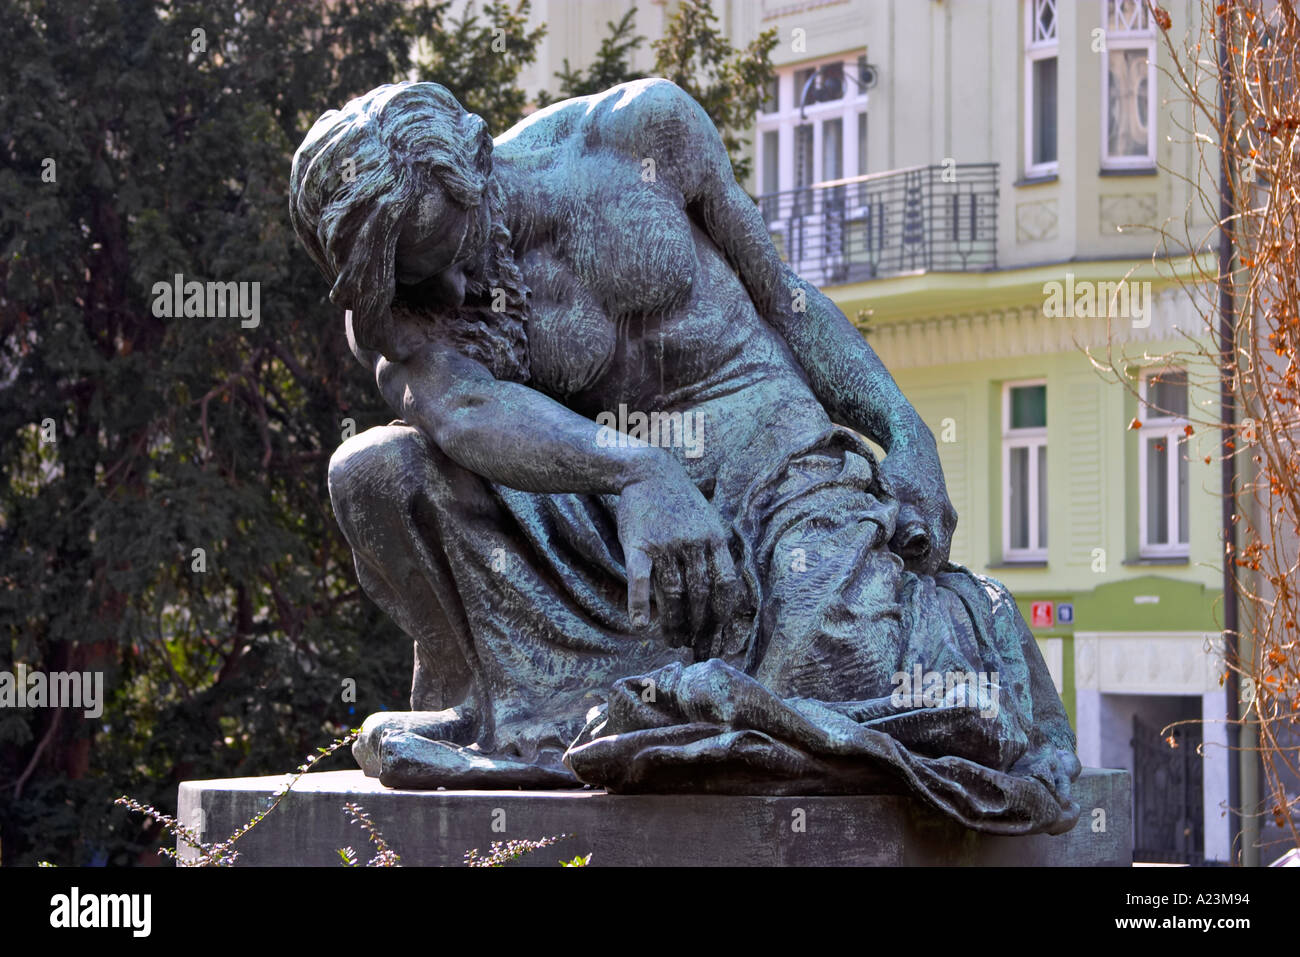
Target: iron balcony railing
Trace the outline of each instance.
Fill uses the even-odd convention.
[[[981,271],[996,268],[998,163],[917,166],[821,183],[809,187],[762,195],[758,201],[771,236],[783,258],[802,277],[819,286],[850,283],[916,271]]]

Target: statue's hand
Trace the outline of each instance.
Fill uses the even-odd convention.
[[[938,455],[931,438],[930,444],[919,443],[893,451],[881,462],[881,469],[887,483],[899,501],[900,507],[890,548],[903,559],[908,570],[933,576],[948,561],[952,536],[957,524],[957,516],[948,495]]]
[[[683,473],[670,471],[663,475],[629,484],[621,493],[617,509],[618,532],[625,556],[628,581],[628,610],[634,626],[643,628],[650,621],[650,593],[653,584],[656,605],[662,618],[665,635],[673,645],[692,643],[729,618],[742,589],[728,546],[728,535],[717,512]]]

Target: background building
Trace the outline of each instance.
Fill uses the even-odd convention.
[[[1181,333],[1198,334],[1203,325],[1175,281],[1187,258],[1152,259],[1156,224],[1187,219],[1192,235],[1213,237],[1211,220],[1181,176],[1198,177],[1194,151],[1179,142],[1180,106],[1169,104],[1160,37],[1142,0],[715,0],[719,21],[737,47],[776,26],[778,79],[753,127],[754,176],[751,182],[777,246],[800,274],[817,283],[861,329],[937,437],[952,499],[960,518],[952,559],[1007,582],[1032,626],[1077,730],[1083,764],[1133,770],[1138,859],[1198,862],[1231,859],[1226,716],[1216,605],[1221,596],[1218,473],[1215,432],[1188,435],[1187,417],[1218,394],[1197,388],[1205,370],[1158,367],[1130,357],[1176,351]],[[522,78],[526,89],[555,88],[554,70],[589,63],[607,29],[632,3],[535,1],[533,16],[551,27],[537,64]],[[1169,414],[1132,428],[1138,399],[1095,369],[1084,349],[1117,368]],[[673,3],[637,4],[638,33],[658,37]],[[1184,1],[1166,4],[1181,32],[1200,6]],[[1176,729],[1171,748],[1160,729],[1183,718],[1201,722]],[[653,57],[644,49],[632,66],[649,71]]]

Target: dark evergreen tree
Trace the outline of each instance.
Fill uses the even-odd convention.
[[[776,28],[766,30],[744,48],[735,48],[720,30],[710,0],[683,0],[669,17],[664,36],[651,44],[656,60],[650,75],[671,79],[692,95],[704,108],[719,130],[730,155],[737,180],[744,183],[753,168],[744,132],[752,125],[770,80],[776,76],[769,57],[778,40]],[[562,70],[555,74],[560,87],[556,97],[544,91],[537,96],[539,107],[562,98],[597,93],[619,83],[647,76],[631,67],[631,58],[647,39],[635,33],[635,7],[628,10],[618,23],[607,22],[608,35],[604,38],[593,63],[585,69],[573,69],[566,57]]]
[[[556,100],[597,93],[623,82],[642,78],[647,75],[631,69],[631,55],[644,44],[646,38],[635,33],[635,21],[636,7],[631,7],[617,23],[607,22],[608,35],[603,39],[594,62],[585,69],[573,69],[568,58],[563,59],[563,68],[554,75],[560,82],[558,95],[554,96],[543,90],[536,98],[540,107]]]
[[[779,40],[776,28],[766,30],[744,48],[736,49],[720,30],[710,0],[682,0],[667,24],[664,36],[651,45],[656,57],[655,74],[672,80],[692,95],[703,107],[717,126],[731,158],[737,180],[743,182],[749,177],[752,166],[744,133],[752,124],[765,97],[768,82],[775,76],[769,55]]]
[[[379,84],[413,76],[444,81],[499,129],[514,123],[524,106],[514,78],[542,34],[524,29],[527,4],[494,3],[447,23],[447,3],[388,0],[12,0],[0,6],[6,54],[0,68],[0,670],[103,670],[107,705],[95,720],[72,710],[0,708],[0,838],[4,864],[153,861],[159,834],[110,804],[121,793],[170,809],[183,779],[281,772],[373,710],[408,707],[411,644],[357,589],[351,556],[333,518],[325,484],[327,461],[344,436],[392,418],[346,346],[339,310],[289,228],[287,186],[291,155],[316,116]],[[258,284],[258,320],[159,316],[155,285],[188,280]]]
[[[379,84],[411,77],[441,82],[500,134],[520,118],[526,107],[517,72],[534,59],[544,28],[527,30],[528,1],[489,3],[452,20],[445,0],[12,0],[0,6],[6,55],[0,63],[0,671],[104,671],[106,703],[94,720],[76,710],[0,707],[0,852],[3,864],[155,863],[160,832],[110,804],[121,793],[170,811],[182,779],[280,773],[375,710],[408,706],[411,644],[361,592],[327,498],[327,459],[345,436],[392,418],[344,342],[341,314],[288,226],[287,180],[292,153],[317,115]],[[747,168],[740,136],[761,96],[774,34],[736,52],[713,28],[709,4],[686,0],[657,51],[659,71],[695,94],[723,130],[740,175]],[[160,315],[158,285],[188,281],[258,284],[258,321]],[[636,75],[625,64],[640,43],[627,15],[589,68],[562,78],[563,95],[595,91]]]

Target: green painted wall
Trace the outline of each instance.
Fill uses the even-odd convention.
[[[1018,594],[1080,593],[1110,583],[1150,575],[1212,587],[1219,584],[1217,462],[1205,463],[1205,455],[1214,455],[1217,436],[1210,431],[1192,435],[1189,468],[1190,512],[1189,559],[1182,564],[1137,565],[1138,499],[1135,434],[1127,428],[1134,415],[1133,399],[1121,385],[1104,382],[1081,352],[1064,352],[895,371],[900,387],[939,439],[940,454],[959,521],[952,557],[975,570],[996,574]],[[1001,565],[1001,389],[1004,382],[1037,378],[1047,379],[1048,561],[1042,568]],[[950,441],[942,441],[946,426]]]

